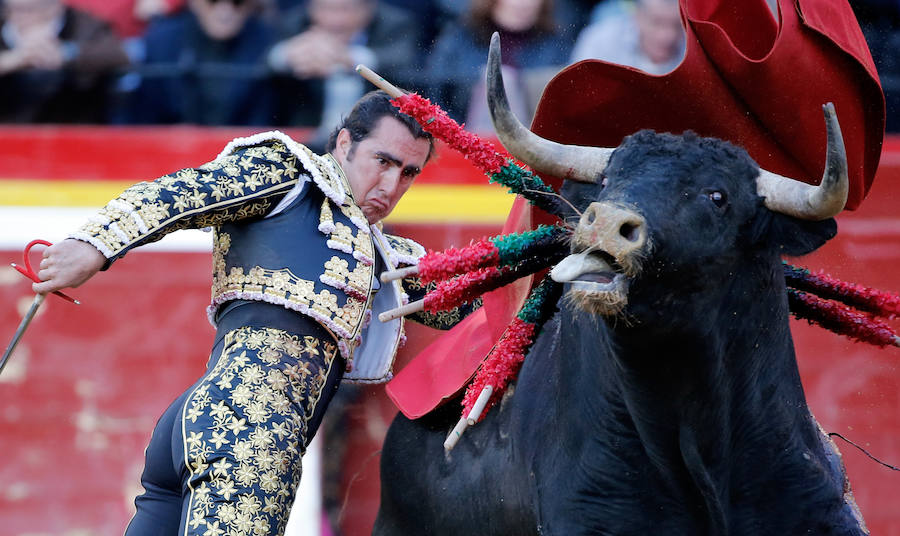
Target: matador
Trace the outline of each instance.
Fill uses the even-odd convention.
[[[214,234],[212,300],[207,313],[217,332],[205,374],[170,405],[157,424],[147,450],[142,482],[146,491],[135,500],[137,511],[125,534],[132,536],[151,534],[282,534],[301,475],[301,458],[341,380],[378,383],[389,379],[396,352],[404,337],[402,319],[370,322],[372,315],[426,293],[415,280],[380,284],[377,277],[381,271],[415,263],[426,251],[411,240],[383,233],[380,221],[389,214],[431,156],[434,141],[414,120],[398,111],[382,91],[365,95],[332,135],[325,155],[319,155],[277,130],[231,141],[214,161],[129,187],[66,240],[45,250],[35,290],[42,293],[79,284],[132,250],[182,228],[212,228]],[[439,316],[424,313],[416,319],[436,327],[448,327],[478,305],[474,303],[465,310]]]

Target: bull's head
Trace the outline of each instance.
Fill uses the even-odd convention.
[[[776,260],[781,253],[803,254],[820,246],[836,232],[832,217],[843,209],[849,189],[846,158],[840,130],[832,105],[824,106],[828,138],[826,168],[820,185],[814,186],[761,170],[743,150],[723,141],[687,134],[679,136],[642,131],[625,139],[617,149],[566,145],[541,138],[522,125],[509,109],[500,72],[499,37],[492,38],[488,64],[488,100],[497,134],[506,149],[537,171],[567,179],[562,193],[580,212],[571,243],[572,254],[553,268],[553,279],[571,284],[570,295],[584,310],[611,316],[622,311],[634,295],[642,274],[658,283],[687,292],[713,285],[728,285],[727,281],[715,281],[715,273],[729,274],[745,255],[759,255],[760,249],[768,249]],[[648,291],[645,295],[663,310],[659,293]],[[718,264],[722,270],[707,269]]]

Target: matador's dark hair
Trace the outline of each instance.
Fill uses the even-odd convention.
[[[415,139],[427,139],[430,145],[427,160],[431,158],[434,151],[434,140],[432,134],[426,132],[416,120],[404,113],[391,103],[391,99],[383,90],[376,90],[366,94],[358,100],[351,111],[331,133],[326,146],[326,152],[332,152],[336,146],[338,133],[343,129],[347,129],[353,142],[358,142],[368,137],[375,126],[382,117],[388,116],[398,120],[406,126]]]

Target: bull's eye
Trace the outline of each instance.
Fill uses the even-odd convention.
[[[727,197],[723,192],[719,191],[710,191],[707,195],[710,200],[719,208],[723,208],[727,203]]]
[[[601,188],[605,188],[607,186],[608,180],[607,176],[604,173],[601,177],[600,184]]]

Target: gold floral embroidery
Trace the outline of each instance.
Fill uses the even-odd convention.
[[[185,457],[189,471],[191,493],[186,531],[192,534],[264,534],[283,532],[301,474],[301,456],[306,447],[308,426],[336,354],[335,344],[309,336],[299,336],[275,329],[242,328],[225,334],[223,352],[214,367],[187,399],[183,412]]]
[[[310,281],[299,277],[287,268],[268,270],[260,266],[249,268],[236,266],[229,269],[225,257],[231,241],[226,232],[216,236],[213,263],[212,307],[230,299],[259,299],[276,303],[312,316],[336,337],[346,342],[355,337],[361,327],[370,292],[374,268],[371,256],[374,250],[371,237],[364,229],[358,229],[355,235],[352,228],[342,222],[334,222],[330,200],[326,198],[322,204],[319,221],[328,238],[344,247],[334,248],[346,253],[360,251],[364,257],[350,258],[334,255],[323,265],[322,277]],[[214,226],[228,220],[248,216],[243,212],[255,206],[247,205],[236,212],[237,218],[222,218],[208,223]],[[342,214],[354,214],[353,209],[341,207]],[[320,282],[334,290],[326,288],[316,291],[316,285]]]
[[[224,273],[226,268],[225,257],[229,250],[231,245],[231,238],[229,234],[216,229],[214,237],[213,256],[213,273],[215,274]]]
[[[156,199],[164,188],[162,184],[158,182],[140,182],[129,188],[119,198],[134,206],[138,206],[147,200]]]
[[[218,219],[221,223],[245,219],[265,214],[272,205],[272,204],[266,201],[263,201],[259,203],[248,204],[240,207],[233,217],[226,215],[222,218]],[[212,223],[203,226],[213,225]]]
[[[362,223],[366,223],[367,221],[362,209],[352,202],[342,204],[339,208],[343,214],[353,221]],[[364,232],[368,236],[368,228]]]
[[[356,235],[354,239],[354,250],[360,253],[370,259],[374,259],[374,245],[371,234],[360,231]]]
[[[372,273],[372,269],[363,263],[357,263],[356,267],[353,271],[346,274],[347,284],[354,290],[364,295],[370,291]]]
[[[269,212],[273,204],[266,200],[262,200],[257,202],[248,204],[241,207],[235,211],[225,211],[197,216],[192,222],[185,222],[181,228],[193,228],[216,227],[226,223],[263,215]]]
[[[269,181],[274,182],[280,182],[284,173],[284,169],[273,164],[270,164],[265,172],[265,176]]]
[[[125,233],[129,240],[132,240],[140,236],[140,231],[137,224],[132,217],[127,217],[119,220],[118,225],[119,229]]]
[[[253,157],[259,157],[263,156],[263,146],[255,146],[248,148],[245,152],[246,156]]]
[[[416,259],[420,258],[426,253],[423,247],[414,241],[401,237],[388,234],[384,234],[390,246],[397,254]]]
[[[200,183],[196,180],[201,176],[197,169],[192,169],[188,168],[177,171],[175,174],[176,179],[183,182],[187,187],[195,188],[200,186]]]
[[[337,296],[327,289],[323,289],[320,293],[316,294],[312,304],[312,309],[324,316],[329,317],[338,311],[337,300]]]
[[[82,230],[91,236],[95,236],[105,228],[100,223],[91,221],[87,223],[82,226]]]
[[[338,296],[328,289],[323,289],[317,293],[315,289],[315,282],[298,277],[289,269],[271,270],[256,266],[245,272],[244,268],[235,266],[226,271],[224,253],[218,253],[223,245],[217,241],[214,253],[214,271],[212,291],[213,304],[224,300],[223,296],[244,296],[251,294],[262,296],[270,296],[284,302],[285,306],[304,312],[311,310],[320,318],[333,322],[345,333],[331,333],[337,338],[344,339],[348,333],[353,338],[361,325],[364,312],[364,303],[350,296],[342,306],[338,306]],[[359,263],[353,272],[346,272],[346,261],[334,256],[326,265],[331,269],[344,270],[331,272],[338,281],[344,281],[356,288],[358,281],[365,280],[367,285],[361,288],[360,294],[365,295],[368,291],[368,283],[371,279],[372,267]],[[333,331],[327,322],[322,325],[329,331]]]
[[[292,158],[285,161],[285,165],[284,172],[290,176],[294,176],[299,172],[296,166],[297,162],[295,157]]]
[[[233,162],[227,162],[222,165],[222,171],[230,177],[235,177],[240,175],[241,171],[240,167]]]
[[[226,190],[227,186],[223,183],[218,183],[213,185],[210,194],[216,202],[220,201],[228,195]]]
[[[461,321],[464,316],[458,307],[447,311],[439,311],[435,313],[424,311],[417,313],[413,319],[422,324],[439,329],[448,329]],[[477,298],[473,303],[473,308],[476,309],[481,306],[481,298]]]
[[[448,329],[460,322],[463,318],[483,305],[483,299],[479,297],[467,303],[447,311],[441,311],[434,313],[422,311],[409,316],[409,318],[421,324],[438,329]],[[410,296],[410,300],[416,300],[424,298],[425,294],[437,287],[437,283],[433,282],[424,286],[418,278],[411,277],[402,279],[401,283],[404,290]]]
[[[108,248],[111,249],[122,242],[119,236],[114,233],[115,232],[108,228],[103,228],[97,232],[95,236],[99,240]]]
[[[138,183],[127,189],[115,200],[102,209],[98,215],[109,223],[88,222],[73,237],[101,242],[109,259],[115,259],[132,247],[159,239],[164,234],[181,228],[200,228],[265,214],[274,204],[265,197],[284,194],[292,188],[298,178],[297,159],[280,141],[271,141],[265,144],[244,149],[198,168],[183,169],[162,177],[153,182]],[[143,229],[137,225],[133,213],[143,222]]]
[[[349,265],[348,261],[336,256],[332,256],[330,260],[325,263],[325,271],[323,275],[331,280],[329,284],[333,284],[342,289],[347,286],[352,292],[359,296],[365,296],[370,290],[372,270],[369,266],[357,261],[356,266],[352,272],[347,269]]]
[[[341,281],[345,281],[348,273],[348,263],[347,261],[336,256],[332,256],[330,260],[325,263],[325,267],[324,276]]]
[[[344,246],[351,251],[355,240],[351,229],[347,226],[340,222],[335,222],[334,224],[335,230],[329,235],[329,240]]]
[[[356,228],[356,232],[344,223],[334,220],[331,203],[327,197],[323,202],[320,213],[319,222],[319,229],[328,233],[328,240],[334,243],[334,248],[347,252],[357,252],[369,261],[374,258],[374,247],[372,237],[368,229],[362,229]],[[361,209],[351,202],[338,207],[342,214],[352,221],[359,222],[366,222],[365,217]]]
[[[330,207],[330,200],[326,197],[323,201],[321,208],[319,221],[320,227],[323,226],[334,225],[333,213]]]
[[[352,298],[350,298],[345,305],[339,312],[339,318],[347,324],[351,324],[363,315],[363,308],[365,307],[365,303]]]
[[[160,222],[167,218],[169,213],[170,204],[159,201],[158,200],[157,202],[144,204],[137,211],[138,215],[140,216],[147,228],[154,228],[159,226]]]

